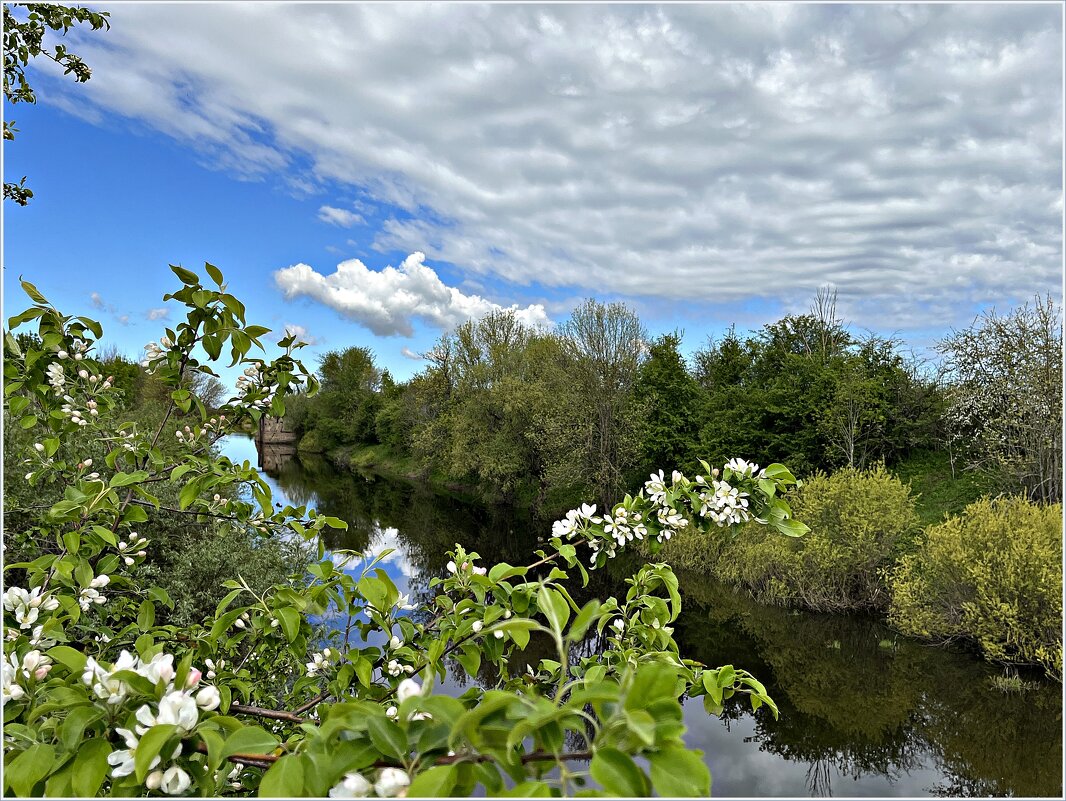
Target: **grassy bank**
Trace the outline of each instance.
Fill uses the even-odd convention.
[[[994,494],[992,482],[986,477],[963,469],[958,465],[953,467],[946,451],[920,451],[892,466],[888,469],[905,484],[909,485],[911,493],[915,499],[917,512],[922,526],[940,522],[948,515],[958,515],[968,505],[985,495]]]

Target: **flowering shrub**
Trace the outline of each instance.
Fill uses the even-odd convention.
[[[700,754],[685,747],[680,698],[699,695],[713,714],[732,696],[746,695],[753,708],[777,709],[756,678],[732,665],[713,669],[679,655],[671,625],[681,611],[677,577],[663,564],[647,564],[630,579],[626,596],[577,605],[566,587],[575,569],[582,579],[635,540],[645,540],[654,550],[679,530],[728,528],[753,519],[790,536],[804,533],[781,494],[796,481],[781,464],[760,468],[737,459],[695,477],[653,475],[640,492],[602,512],[584,505],[556,523],[545,547],[528,566],[482,565],[478,554],[457,545],[431,599],[420,604],[402,595],[378,563],[387,552],[357,569],[342,569],[327,555],[320,533],[345,523],[303,507],[275,508],[267,485],[252,467],[218,456],[212,446],[220,437],[266,414],[281,415],[284,395],[302,384],[313,393],[316,381],[294,354],[301,345],[288,336],[280,341],[283,354],[270,362],[250,355],[268,329],[246,323],[244,306],[229,293],[217,268],[207,265],[213,288],[189,270],[172,268],[184,286],[170,296],[188,309],[186,319],[147,348],[143,365],[170,388],[169,417],[189,420],[177,433],[184,447],[178,459],[165,458],[158,444],[162,432],[116,420],[111,384],[92,354],[102,331],[95,320],[61,315],[29,282],[22,285],[35,305],[8,321],[11,328],[36,320],[41,346],[24,348],[5,332],[5,405],[10,420],[39,436],[26,454],[27,482],[63,481],[66,494],[38,517],[37,540],[55,543],[34,559],[5,566],[3,691],[5,791],[17,795],[64,795],[465,796],[479,787],[489,795],[555,795],[576,793],[591,778],[607,795],[708,795],[711,780]],[[174,605],[166,592],[138,578],[150,544],[137,528],[159,511],[216,520],[267,536],[300,537],[318,551],[307,575],[259,593],[235,579],[212,617],[186,630],[156,623],[156,610]],[[194,372],[210,374],[224,351],[243,372],[232,398],[210,410],[187,386]],[[104,464],[58,459],[61,443],[93,436],[108,445]],[[457,698],[434,691],[453,661],[480,683]],[[528,666],[521,653],[534,636],[554,645],[554,657]],[[157,488],[166,482],[180,488],[177,507],[164,507]],[[577,658],[579,642],[598,636],[601,653]]]

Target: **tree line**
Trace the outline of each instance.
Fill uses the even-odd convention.
[[[446,481],[476,486],[494,496],[562,506],[576,497],[613,498],[655,469],[690,469],[699,457],[720,462],[737,455],[794,465],[797,475],[899,461],[918,451],[949,450],[954,468],[986,471],[1003,491],[1024,491],[1038,500],[1053,501],[1061,497],[1061,344],[1060,311],[1049,297],[1001,315],[991,311],[937,344],[943,358],[935,365],[912,356],[900,339],[856,334],[837,316],[835,295],[822,290],[805,314],[792,314],[743,335],[734,327],[687,358],[680,351],[681,331],[650,338],[636,311],[625,304],[587,300],[553,331],[528,327],[504,309],[465,323],[441,337],[425,356],[428,366],[404,383],[379,367],[370,348],[351,347],[326,353],[320,360],[321,391],[316,397],[290,399],[286,421],[300,434],[303,449],[326,452],[372,446]]]

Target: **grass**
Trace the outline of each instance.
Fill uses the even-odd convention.
[[[922,526],[941,522],[945,516],[959,514],[969,504],[975,501],[983,495],[992,494],[994,489],[988,479],[978,474],[965,470],[957,463],[953,472],[947,453],[942,451],[921,451],[888,468],[903,482],[910,484],[912,495],[917,496],[917,510]]]

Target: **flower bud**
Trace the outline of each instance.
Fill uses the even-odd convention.
[[[145,780],[145,786],[150,790],[158,790],[161,785],[163,776],[162,771],[157,770],[150,773]]]

